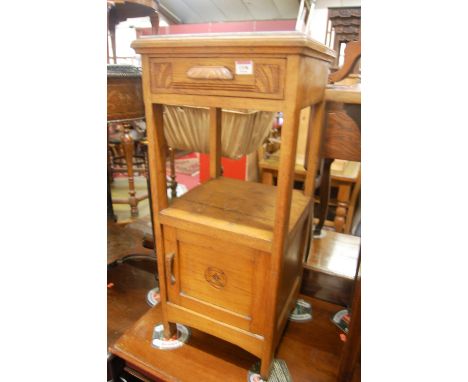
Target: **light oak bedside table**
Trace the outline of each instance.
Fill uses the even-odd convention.
[[[261,376],[267,380],[273,355],[299,292],[304,254],[310,238],[313,201],[314,177],[318,161],[317,151],[324,111],[323,96],[335,52],[297,32],[267,33],[154,36],[137,40],[131,46],[142,56],[143,88],[148,135],[154,234],[156,242],[164,331],[167,338],[173,333],[175,322],[191,326],[237,345],[262,359]],[[284,116],[281,153],[277,187],[221,177],[221,108],[282,111]],[[210,108],[210,180],[169,204],[167,197],[164,153],[163,104],[172,105],[203,106]],[[300,110],[307,107],[313,107],[312,130],[317,132],[313,139],[304,192],[292,191]]]

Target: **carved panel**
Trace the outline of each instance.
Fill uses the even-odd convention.
[[[153,62],[151,66],[151,88],[169,88],[172,82],[172,64],[169,62],[155,63]]]
[[[328,10],[329,19],[338,18],[348,18],[353,17],[360,18],[361,16],[361,8],[359,7],[337,7],[339,8],[329,7]]]
[[[351,26],[335,26],[335,33],[338,34],[353,34],[358,35],[359,33],[360,27],[358,26],[353,26],[349,25]]]
[[[274,93],[278,91],[279,85],[279,73],[280,69],[278,65],[255,65],[255,79],[257,91],[265,93]]]

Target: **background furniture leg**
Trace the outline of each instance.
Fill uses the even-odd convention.
[[[117,217],[115,215],[113,207],[111,191],[111,187],[110,185],[113,179],[112,174],[111,161],[108,148],[109,142],[109,133],[107,128],[107,154],[108,152],[107,159],[107,216],[108,220],[116,222],[117,221]]]
[[[273,173],[269,171],[262,170],[261,181],[264,184],[270,185],[274,185],[273,178]]]
[[[111,39],[111,43],[112,53],[113,63],[115,64],[117,63],[116,48],[116,26],[114,21],[110,21],[108,26],[110,34]]]
[[[356,204],[357,206],[357,199],[360,194],[360,185],[361,187],[360,178],[360,173],[355,183],[352,190],[350,200],[347,218],[345,224],[344,233],[349,234],[350,234],[353,222],[353,220]]]
[[[172,147],[168,147],[169,155],[170,166],[170,170],[171,186],[170,184],[171,192],[171,198],[173,199],[177,197],[177,183],[176,179],[175,162],[175,151]]]
[[[351,184],[340,184],[338,188],[337,205],[334,223],[335,225],[336,232],[343,233],[347,215],[350,198],[351,190]]]
[[[322,229],[324,225],[325,221],[327,217],[328,207],[330,196],[330,188],[331,166],[334,160],[330,158],[325,158],[324,161],[323,172],[321,178],[320,192],[319,221],[314,230],[314,235],[320,235]]]
[[[150,20],[152,28],[152,33],[153,35],[157,35],[159,31],[159,14],[158,12],[154,12],[151,16],[150,14]]]
[[[115,222],[117,221],[117,219],[115,215],[112,202],[111,190],[110,183],[111,176],[108,169],[107,178],[107,219]]]
[[[134,142],[131,136],[130,137],[128,126],[124,126],[124,131],[121,140],[127,166],[128,177],[129,191],[129,202],[131,210],[131,217],[138,217],[138,212],[135,187],[134,182],[133,160],[134,148]]]

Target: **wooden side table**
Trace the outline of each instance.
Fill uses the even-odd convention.
[[[302,263],[310,235],[313,202],[314,176],[318,163],[318,152],[324,109],[323,96],[334,51],[296,32],[254,33],[158,36],[135,41],[132,46],[142,57],[144,97],[148,135],[154,232],[156,240],[164,333],[166,338],[171,338],[176,321],[236,344],[261,359],[261,376],[267,380],[273,355],[299,292],[302,272]],[[282,146],[277,187],[221,178],[221,108],[283,111]],[[169,204],[166,191],[163,120],[163,104],[174,105],[203,106],[210,108],[210,180]],[[314,135],[310,152],[304,192],[292,191],[300,110],[314,106],[314,117],[310,121]]]

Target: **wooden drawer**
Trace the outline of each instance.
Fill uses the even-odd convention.
[[[150,83],[152,94],[164,93],[214,95],[241,97],[249,97],[275,99],[283,99],[286,59],[238,57],[204,58],[186,57],[188,58],[150,58]]]
[[[206,315],[248,331],[258,331],[260,316],[259,306],[262,300],[265,269],[269,257],[267,253],[231,243],[218,240],[214,241],[210,237],[171,227],[164,226],[166,256],[174,254],[173,258],[168,258],[166,280],[168,287],[168,300],[180,306],[198,313]]]

